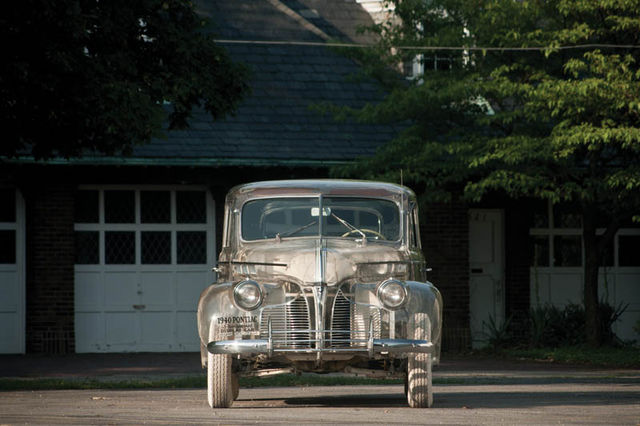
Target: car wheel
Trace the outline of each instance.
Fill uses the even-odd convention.
[[[208,353],[207,360],[207,392],[208,402],[211,408],[226,408],[231,406],[238,392],[238,385],[235,390],[233,384],[232,361],[231,356],[226,354],[214,354]],[[210,329],[210,341],[216,340],[214,336],[215,327],[212,325]]]
[[[411,408],[430,408],[433,404],[432,373],[432,358],[431,354],[419,353],[413,353],[408,356],[407,370],[406,393],[408,403]],[[415,314],[415,324],[414,339],[429,339],[430,333],[430,326],[428,316],[423,313]]]

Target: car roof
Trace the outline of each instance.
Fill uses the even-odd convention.
[[[306,180],[282,180],[255,182],[237,186],[231,189],[228,195],[228,200],[240,198],[244,199],[271,196],[303,195],[356,196],[391,198],[405,197],[415,201],[415,195],[411,189],[401,185],[383,182],[356,180],[318,179],[308,179]]]

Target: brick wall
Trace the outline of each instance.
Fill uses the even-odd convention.
[[[74,323],[74,267],[73,198],[74,190],[72,185],[60,184],[45,185],[42,184],[23,189],[27,205],[27,272],[26,295],[26,352],[47,353],[67,353],[75,351]]]
[[[469,312],[469,254],[468,210],[466,205],[458,203],[432,204],[421,210],[421,237],[427,265],[434,270],[428,274],[428,279],[436,285],[441,292],[444,306],[443,313],[443,350],[459,351],[470,347]]]

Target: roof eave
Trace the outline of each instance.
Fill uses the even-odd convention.
[[[293,167],[329,167],[348,164],[354,160],[298,159],[266,159],[256,158],[252,159],[242,158],[161,158],[139,157],[114,157],[86,156],[75,158],[55,158],[44,160],[38,160],[30,156],[23,156],[14,158],[0,157],[0,161],[7,163],[20,164],[55,165],[77,166],[90,165],[117,166],[154,166],[177,167],[218,167],[233,166],[266,167],[284,166]]]

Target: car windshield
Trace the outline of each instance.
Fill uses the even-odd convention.
[[[248,241],[277,238],[319,236],[321,230],[324,237],[361,238],[365,235],[368,240],[397,241],[400,237],[400,217],[398,206],[390,200],[381,199],[346,197],[325,197],[321,198],[276,198],[252,200],[245,203],[242,209],[242,238]]]

